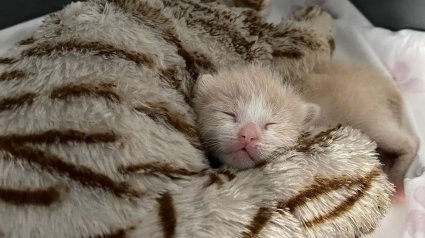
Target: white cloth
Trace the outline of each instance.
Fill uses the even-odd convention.
[[[14,44],[18,41],[27,37],[31,36],[34,31],[36,31],[41,24],[44,17],[40,17],[11,27],[1,30],[0,31],[0,56],[5,53],[8,49],[12,48]]]
[[[374,28],[362,28],[358,30],[364,36],[394,80],[403,92],[415,121],[418,134],[423,139],[425,135],[425,66],[425,33],[409,30],[403,30],[395,33],[384,29]],[[420,158],[412,165],[405,181],[408,199],[408,211],[405,221],[406,225],[402,233],[401,237],[425,237],[425,151],[422,146],[419,152]]]
[[[425,33],[408,30],[394,32],[374,27],[348,0],[274,0],[269,22],[278,22],[283,18],[306,5],[319,4],[335,18],[337,29],[335,57],[351,61],[358,61],[370,64],[381,69],[394,77],[396,82],[402,90],[407,100],[408,108],[406,115],[408,122],[407,127],[421,138],[425,138],[425,111],[423,107],[425,103],[425,58]],[[369,238],[425,238],[425,150],[421,148],[416,159],[412,165],[405,181],[407,200],[407,205],[393,206],[388,214],[382,222],[380,227]],[[32,34],[40,25],[43,18],[38,18],[0,31],[0,55],[4,53],[18,41]]]

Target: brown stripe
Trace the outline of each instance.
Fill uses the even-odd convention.
[[[205,186],[206,187],[216,184],[220,186],[224,184],[223,180],[215,173],[209,172],[205,169],[198,171],[192,171],[182,168],[175,168],[169,164],[161,164],[156,162],[154,163],[138,164],[126,166],[119,167],[118,171],[123,174],[134,173],[141,171],[143,175],[152,176],[165,176],[172,179],[180,179],[184,176],[208,176],[209,179]],[[230,173],[229,181],[234,178]]]
[[[177,179],[180,178],[176,176],[194,176],[203,175],[205,171],[206,170],[196,171],[190,171],[186,169],[182,168],[176,168],[169,164],[162,164],[158,163],[154,162],[156,163],[134,164],[136,165],[123,166],[119,168],[119,172],[124,173],[134,173],[143,170],[143,174],[148,175],[156,176],[161,175],[163,175],[173,179]]]
[[[181,86],[182,82],[182,81],[178,76],[178,72],[175,66],[167,69],[160,69],[161,74],[164,79],[175,89],[179,91],[183,97],[186,103],[189,104],[190,100],[190,96],[186,93],[181,90],[179,90]]]
[[[313,184],[299,192],[299,194],[291,199],[285,202],[281,202],[277,207],[283,209],[287,208],[291,211],[298,207],[306,204],[306,203],[319,196],[335,190],[342,189],[342,188],[349,189],[354,186],[356,186],[362,183],[362,181],[372,174],[377,173],[373,171],[364,178],[356,178],[352,179],[344,177],[331,179],[316,178]]]
[[[175,89],[179,89],[182,81],[177,77],[177,69],[174,67],[166,69],[161,69],[160,71],[162,76],[165,77],[166,81],[168,81],[170,85],[172,85]]]
[[[154,63],[153,59],[146,55],[133,51],[128,51],[121,49],[117,48],[112,45],[99,42],[90,42],[86,43],[75,41],[68,41],[66,42],[62,42],[52,45],[45,43],[38,44],[34,47],[29,49],[22,52],[22,56],[28,57],[49,55],[55,52],[68,52],[73,51],[77,52],[88,53],[93,52],[96,56],[111,57],[116,57],[136,63],[138,65],[146,65],[153,68]]]
[[[55,155],[46,153],[41,150],[27,146],[23,146],[8,142],[2,142],[0,145],[0,149],[7,152],[12,156],[3,156],[4,159],[13,160],[22,160],[27,162],[32,165],[36,165],[46,171],[53,173],[57,173],[62,176],[65,176],[87,187],[98,187],[106,190],[119,197],[126,195],[134,197],[142,197],[144,193],[131,189],[128,184],[116,182],[106,175],[96,172],[85,166],[78,166],[64,161],[59,157]]]
[[[193,80],[196,80],[199,76],[201,69],[210,72],[212,72],[216,70],[212,62],[209,61],[205,55],[195,52],[189,52],[183,47],[182,43],[176,34],[172,30],[163,31],[164,39],[176,46],[178,55],[182,57],[185,62],[185,70],[189,73]]]
[[[301,10],[302,11],[301,13],[296,15],[295,17],[294,15],[294,20],[301,21],[308,21],[313,17],[315,16],[313,15],[314,16],[310,15],[310,13],[317,7],[313,6],[308,6],[308,7]]]
[[[153,6],[146,2],[135,0],[107,0],[107,1],[116,5],[121,8],[126,12],[133,14],[137,18],[147,19],[143,23],[151,27],[155,27],[155,25],[150,22],[154,22],[160,25],[156,27],[162,27],[160,26],[172,23],[172,20],[161,14],[163,9],[157,8]]]
[[[230,28],[227,32],[227,36],[225,30],[222,35],[226,38],[230,37],[231,42],[236,52],[242,55],[250,53],[252,47],[255,43],[255,41],[250,41],[252,42],[247,41],[245,37],[240,33],[238,29],[230,30]],[[223,24],[220,26],[222,30],[230,27],[226,27],[226,24]]]
[[[316,144],[323,142],[324,142],[329,139],[332,138],[331,133],[336,131],[340,129],[343,126],[340,124],[335,127],[329,129],[325,131],[319,133],[312,138],[303,138],[303,137],[298,141],[298,145],[296,149],[299,152],[306,152],[310,151],[311,147]]]
[[[333,38],[329,38],[328,40],[328,44],[330,48],[331,52],[332,53],[333,53],[336,47],[335,44],[335,40]]]
[[[172,20],[162,14],[162,9],[154,7],[148,3],[134,0],[107,0],[110,2],[115,4],[126,11],[132,13],[135,18],[142,20],[143,24],[145,24],[155,30],[161,29],[163,38],[177,47],[179,55],[185,60],[186,64],[186,69],[192,77],[192,78],[197,79],[199,75],[199,71],[196,67],[194,57],[192,57],[190,53],[185,50],[181,42],[176,33],[174,28],[174,24]],[[171,71],[167,71],[167,69],[163,69],[162,73],[164,77],[166,77],[175,85],[177,81],[175,79],[174,74],[170,75]],[[189,101],[187,95],[184,95],[185,101]],[[168,3],[164,2],[164,6]],[[157,24],[150,23],[152,22],[157,23]]]
[[[220,174],[222,174],[226,176],[227,176],[228,180],[228,181],[232,181],[235,177],[236,179],[236,174],[233,173],[229,171],[220,171]]]
[[[18,45],[27,45],[32,44],[36,41],[35,40],[33,37],[29,37],[27,38],[22,40],[18,42]]]
[[[176,217],[176,213],[173,202],[173,198],[169,192],[165,192],[159,199],[158,197],[158,202],[159,206],[158,213],[161,223],[164,235],[164,238],[173,238],[175,234],[175,230],[177,221]]]
[[[110,143],[118,141],[121,138],[113,132],[92,133],[88,133],[70,129],[61,131],[57,130],[50,130],[43,132],[24,135],[14,134],[0,136],[0,143],[11,142],[18,144],[30,143],[37,144],[45,143],[48,144],[62,144],[70,142],[89,143],[87,144],[98,143]]]
[[[99,235],[90,236],[87,238],[125,238],[127,237],[126,233],[126,229],[119,229],[113,232]]]
[[[16,62],[18,60],[16,60],[12,58],[0,58],[0,64],[12,64]]]
[[[275,50],[272,52],[272,56],[275,57],[288,58],[295,59],[299,59],[303,57],[303,53],[301,51],[293,49],[294,50],[287,50],[283,51],[279,50]]]
[[[274,212],[270,209],[265,207],[261,207],[251,222],[247,227],[248,231],[244,231],[241,235],[241,237],[246,238],[251,238],[259,234],[261,231],[266,225],[270,220]]]
[[[84,96],[91,97],[97,97],[102,98],[108,101],[115,102],[120,102],[121,100],[120,96],[113,90],[113,84],[104,83],[102,84],[96,85],[86,83],[82,84],[71,84],[61,87],[54,89],[51,94],[51,99],[60,99],[64,100],[73,97],[80,97]]]
[[[165,102],[159,102],[157,103],[153,103],[146,106],[139,106],[134,108],[136,111],[144,113],[148,116],[155,121],[162,120],[164,121],[173,127],[178,131],[184,134],[190,138],[198,138],[198,135],[196,127],[181,119],[186,117],[184,113],[170,112],[167,107]]]
[[[239,1],[234,1],[236,2],[238,7],[242,6],[253,9],[257,11],[259,11],[263,10],[265,3],[264,5],[264,0],[237,0]]]
[[[272,37],[277,38],[279,38],[290,37],[297,34],[300,34],[300,30],[291,28],[287,29],[286,29],[282,31],[276,32],[272,34]]]
[[[110,2],[115,4],[121,8],[132,13],[136,18],[146,18],[146,20],[142,22],[155,30],[162,25],[172,24],[172,20],[162,15],[162,9],[156,8],[145,2],[140,1],[128,0],[107,0]],[[167,69],[159,69],[161,75],[170,85],[176,89],[180,89],[181,84],[181,80],[177,77],[177,71],[176,67],[172,67]],[[183,92],[179,92],[182,93],[187,103],[189,100],[189,96]],[[160,25],[151,24],[152,20]]]
[[[297,45],[301,45],[306,46],[311,50],[317,50],[320,48],[321,44],[313,40],[317,37],[306,33],[303,33],[303,35],[297,36],[291,36],[290,39],[293,44]]]
[[[75,41],[71,41],[69,42],[63,42],[56,45],[40,44],[33,48],[27,50],[22,53],[23,56],[39,56],[48,55],[56,51],[58,52],[71,51],[76,50],[84,53],[93,52],[97,52],[96,55],[107,57],[115,56],[135,63],[139,65],[143,64],[153,68],[154,64],[153,59],[143,54],[137,52],[118,49],[111,45],[98,42],[83,43],[79,43]],[[110,88],[112,88],[111,84],[104,84],[97,85],[87,84],[76,84],[68,85],[64,87],[55,89],[52,93],[52,98],[63,99],[74,96],[93,96],[102,97],[110,101],[114,101],[115,102],[120,101],[119,95]],[[166,69],[160,70],[162,74],[172,86],[176,88],[180,87],[180,82],[175,74],[176,70],[172,68],[170,69]],[[187,94],[183,96],[187,99]]]
[[[339,205],[329,212],[323,215],[319,215],[319,216],[309,221],[307,221],[303,224],[307,227],[312,227],[319,224],[333,220],[347,212],[351,210],[354,205],[365,195],[367,191],[371,188],[373,180],[380,175],[379,171],[373,170],[364,178],[362,182],[358,183],[359,187],[354,195],[349,197]]]
[[[316,178],[314,183],[309,187],[303,190],[296,196],[289,200],[285,202],[280,202],[278,206],[279,209],[288,209],[293,212],[297,207],[305,205],[306,203],[319,196],[327,193],[333,191],[344,188],[345,189],[349,189],[359,185],[363,188],[370,185],[373,179],[379,176],[380,172],[376,170],[372,170],[371,172],[367,174],[364,178],[357,178],[351,179],[344,177],[332,179]]]
[[[223,181],[217,174],[213,173],[207,173],[207,174],[209,177],[209,179],[205,186],[206,187],[208,187],[214,184],[217,184],[219,187],[223,185],[224,183]]]
[[[13,108],[17,108],[26,105],[31,105],[34,101],[37,95],[33,93],[27,93],[16,97],[10,98],[6,98],[0,99],[0,112],[7,110],[9,110]]]
[[[181,133],[185,135],[187,139],[193,147],[199,150],[204,149],[200,143],[196,127],[193,126],[187,122],[180,119],[186,116],[182,113],[172,113],[165,107],[165,103],[161,102],[156,104],[152,104],[148,106],[139,106],[134,108],[134,110],[145,114],[155,121],[163,120],[164,122],[168,124]]]
[[[161,29],[163,38],[176,46],[178,53],[184,60],[186,64],[185,68],[189,73],[193,80],[197,79],[199,75],[199,70],[202,69],[210,71],[214,71],[215,67],[207,58],[207,57],[199,53],[194,52],[190,53],[185,49],[176,32],[174,26],[175,25],[171,19],[166,17],[162,14],[162,10],[154,7],[147,3],[133,0],[108,0],[126,11],[131,13],[137,18],[142,20],[144,25],[145,24],[155,30]],[[158,24],[149,23],[154,22]]]
[[[192,1],[181,0],[179,1],[172,1],[176,4],[183,2],[187,4],[192,6],[194,11],[199,11],[204,12],[213,17],[213,18],[208,20],[203,18],[188,19],[188,25],[194,23],[201,26],[205,28],[210,35],[214,37],[220,36],[224,38],[218,40],[220,41],[225,41],[229,40],[232,45],[234,50],[239,54],[247,54],[251,47],[255,42],[248,42],[245,37],[241,34],[237,28],[232,27],[236,19],[240,17],[239,15],[233,15],[229,12],[220,12],[213,8],[208,7],[197,3]]]
[[[250,36],[257,36],[261,37],[269,35],[270,32],[275,29],[275,25],[272,23],[263,22],[263,20],[255,14],[254,15],[254,11],[245,10],[243,13],[246,17],[247,18],[243,20],[244,25],[245,23],[247,28],[248,26]],[[266,40],[267,43],[267,37],[265,40]]]
[[[192,7],[191,12],[192,13],[204,14],[205,15],[214,16],[218,14],[219,14],[216,10],[208,6],[196,3],[196,2],[189,0],[190,1],[184,0],[177,1],[171,0],[163,0],[165,6],[168,7],[173,7],[181,9],[188,9],[187,6],[186,5],[189,5]],[[187,4],[185,5],[182,4]]]
[[[49,206],[53,204],[60,201],[63,196],[60,190],[67,190],[67,188],[63,189],[58,186],[52,186],[45,189],[25,190],[20,190],[8,188],[0,188],[0,199],[4,202],[16,205],[28,205]]]
[[[229,40],[233,47],[232,49],[237,53],[242,55],[246,54],[255,42],[248,42],[241,34],[237,29],[232,29],[232,26],[228,23],[220,23],[216,18],[208,20],[201,18],[191,20],[195,23],[205,28],[211,36],[216,37],[223,37],[218,41],[224,41]]]
[[[308,32],[301,32],[300,30],[292,29],[288,29],[281,32],[277,32],[272,35],[273,37],[277,38],[281,38],[286,37],[292,44],[296,45],[300,45],[308,47],[311,50],[318,50],[321,46],[321,44],[315,40],[317,37],[313,35]]]
[[[0,77],[0,81],[7,81],[15,79],[21,79],[27,76],[27,75],[24,71],[20,70],[14,70],[10,71],[7,71],[1,74]]]
[[[89,236],[88,238],[126,238],[128,232],[135,229],[136,227],[134,226],[132,226],[128,228],[123,228],[115,230],[115,231],[103,234]]]
[[[309,13],[313,11],[315,7],[314,6],[310,6],[306,8],[305,11],[304,15],[306,15],[311,14]]]
[[[162,9],[156,8],[152,6],[148,3],[140,1],[128,0],[108,0],[108,2],[113,3],[128,12],[131,12],[136,18],[141,19],[145,18],[146,19],[142,22],[155,30],[163,25],[167,25],[172,24],[172,20],[162,15]],[[179,89],[181,85],[181,81],[177,75],[177,71],[176,67],[172,67],[167,69],[159,69],[161,75],[170,85],[176,89]],[[188,95],[181,92],[187,102],[188,102]],[[151,24],[152,21],[160,25]]]
[[[193,80],[195,80],[199,77],[200,73],[200,69],[202,69],[208,72],[212,72],[216,71],[215,67],[212,62],[210,62],[207,58],[207,57],[202,54],[195,52],[189,53],[186,49],[185,50],[181,44],[177,44],[179,45],[176,45],[178,49],[178,54],[184,59],[186,67],[186,69],[189,73],[191,76]]]
[[[268,164],[267,161],[272,161],[270,160],[266,160],[264,161],[259,163],[254,166],[254,168],[262,169],[265,168],[266,165]],[[272,158],[271,156],[270,158]]]

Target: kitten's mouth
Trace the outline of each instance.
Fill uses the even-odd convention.
[[[256,164],[257,164],[259,159],[257,156],[258,152],[256,148],[251,145],[251,148],[249,148],[245,145],[243,144],[236,144],[238,145],[234,145],[228,149],[226,156],[231,164],[235,164],[238,165],[234,167],[248,167],[246,168],[252,167]]]
[[[254,166],[260,162],[262,162],[256,156],[256,151],[249,148],[242,147],[236,148],[234,147],[233,149],[228,151],[222,158],[223,160],[222,162],[231,166],[237,169],[246,169],[254,167]]]
[[[250,154],[246,148],[244,147],[243,147],[236,149],[232,150],[226,154],[230,155],[235,154],[242,152],[245,152],[252,160],[252,158]]]
[[[245,157],[253,162],[254,162],[254,158],[253,157],[248,150],[244,147],[243,148],[236,150],[232,151],[229,153],[227,154],[231,155],[235,155],[238,159],[240,156]]]
[[[233,160],[249,160],[253,162],[254,162],[254,159],[253,158],[245,148],[231,153],[234,157]]]

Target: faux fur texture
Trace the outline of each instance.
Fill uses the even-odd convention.
[[[199,75],[235,61],[265,60],[289,79],[297,80],[310,71],[318,61],[329,59],[334,43],[332,21],[328,14],[315,7],[308,8],[276,26],[264,23],[263,18],[268,1],[234,1],[233,6],[250,6],[254,9],[230,7],[210,1],[182,0],[101,0],[75,3],[48,17],[34,36],[21,41],[0,60],[0,236],[11,238],[79,238],[166,237],[357,237],[372,231],[387,209],[392,188],[376,160],[375,144],[359,132],[348,128],[339,128],[301,139],[298,146],[285,154],[276,153],[274,162],[248,171],[238,172],[227,170],[216,171],[209,168],[199,142],[193,112],[190,106],[192,84]]]

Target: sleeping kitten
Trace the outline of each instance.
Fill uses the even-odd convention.
[[[200,133],[207,150],[223,163],[238,169],[246,169],[263,162],[265,158],[278,148],[293,146],[304,129],[311,124],[318,113],[318,106],[305,102],[297,92],[290,85],[282,85],[281,77],[269,68],[258,64],[251,64],[220,70],[215,76],[205,75],[198,79],[194,89],[194,108],[197,113]]]
[[[306,100],[318,104],[321,108],[321,112],[315,123],[319,125],[333,125],[339,123],[345,124],[361,130],[377,143],[379,150],[388,154],[394,154],[395,156],[386,167],[390,167],[388,173],[391,182],[395,184],[396,188],[396,192],[393,198],[395,202],[404,202],[405,198],[403,180],[409,166],[418,150],[418,141],[402,128],[403,118],[403,107],[404,101],[402,96],[397,87],[388,78],[377,71],[360,65],[347,65],[340,62],[333,61],[315,68],[315,73],[308,76],[303,87]]]
[[[373,70],[358,66],[347,66],[335,62],[331,62],[315,69],[315,73],[308,76],[301,88],[282,83],[279,75],[266,66],[255,64],[234,66],[230,69],[222,69],[215,76],[205,75],[200,78],[194,88],[194,107],[197,114],[200,132],[206,149],[223,163],[238,169],[246,169],[263,162],[268,155],[279,147],[292,147],[304,129],[312,124],[319,126],[335,125],[341,123],[361,130],[377,143],[379,148],[384,152],[398,154],[389,173],[390,180],[396,185],[395,202],[403,202],[405,198],[403,185],[404,175],[418,149],[418,142],[402,129],[403,98],[397,88],[383,76]],[[304,100],[299,91],[303,90]]]

